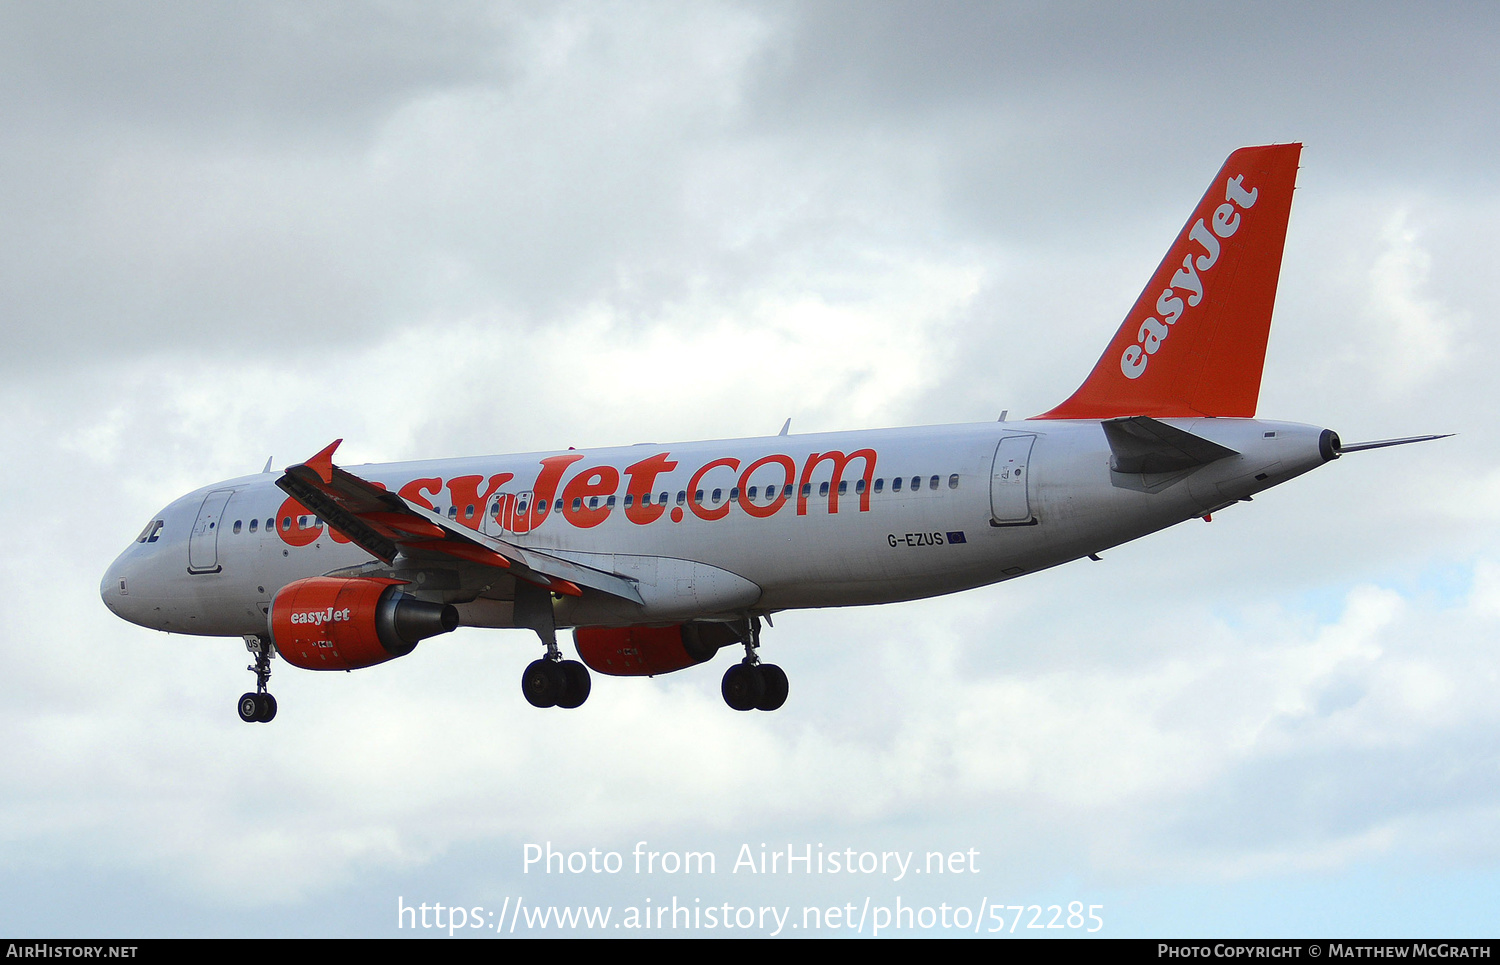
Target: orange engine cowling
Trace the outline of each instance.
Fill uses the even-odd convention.
[[[738,633],[728,625],[716,623],[695,623],[662,627],[639,626],[622,628],[580,627],[573,630],[575,647],[582,661],[597,672],[619,676],[652,676],[682,669],[709,660],[720,648],[741,642]]]
[[[420,640],[456,629],[459,614],[452,605],[424,602],[404,596],[401,581],[388,579],[315,577],[296,581],[282,588],[273,599],[269,628],[278,653],[296,667],[315,670],[349,670],[370,666],[410,653]]]

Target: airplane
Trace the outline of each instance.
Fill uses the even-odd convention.
[[[334,464],[338,441],[277,476],[268,470],[187,493],[159,512],[105,573],[100,594],[111,611],[133,624],[175,633],[244,638],[257,684],[237,707],[245,722],[270,722],[278,708],[267,688],[274,654],[304,670],[355,670],[407,655],[422,641],[460,627],[521,628],[536,633],[545,652],[522,675],[522,694],[535,707],[577,708],[591,693],[591,671],[614,676],[658,675],[705,663],[725,648],[743,648],[743,657],[723,674],[722,697],[733,710],[776,710],[788,699],[788,675],[759,657],[762,621],[784,610],[880,604],[954,593],[1031,574],[1224,509],[1353,451],[1444,438],[1430,435],[1347,445],[1331,429],[1255,418],[1301,144],[1247,147],[1230,154],[1084,383],[1061,404],[1028,420],[794,435],[740,439],[356,466]],[[564,659],[556,634],[571,627],[578,660]]]

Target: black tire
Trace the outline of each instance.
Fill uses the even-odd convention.
[[[259,695],[255,693],[246,693],[239,698],[238,707],[239,716],[246,723],[257,722],[260,709]]]
[[[572,709],[579,707],[586,701],[591,691],[591,677],[585,665],[578,661],[566,660],[558,665],[562,671],[566,681],[563,693],[557,700],[556,705],[561,708]]]
[[[761,711],[775,711],[785,704],[789,690],[789,682],[787,676],[778,665],[762,664],[759,668],[765,683],[765,691],[755,708]]]
[[[749,664],[741,663],[732,667],[725,673],[722,684],[722,694],[727,706],[738,711],[748,711],[755,708],[764,695],[766,686],[764,677],[759,667]]]
[[[566,675],[557,662],[544,659],[539,659],[528,665],[522,679],[522,689],[527,701],[540,709],[555,706],[566,691]]]
[[[275,718],[277,711],[277,703],[275,697],[268,693],[257,695],[260,706],[256,719],[259,722],[267,723],[271,721]]]

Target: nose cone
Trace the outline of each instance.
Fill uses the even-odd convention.
[[[103,603],[118,616],[129,619],[124,611],[124,602],[129,596],[129,580],[126,562],[127,551],[115,560],[107,570],[101,581],[100,592]]]
[[[146,627],[159,629],[160,606],[151,572],[155,556],[136,545],[132,545],[113,562],[101,579],[100,592],[102,601],[115,615],[129,622]]]

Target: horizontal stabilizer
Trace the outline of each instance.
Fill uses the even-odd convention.
[[[1111,469],[1123,473],[1166,473],[1195,468],[1239,453],[1202,437],[1145,416],[1137,416],[1101,422],[1113,454]]]

